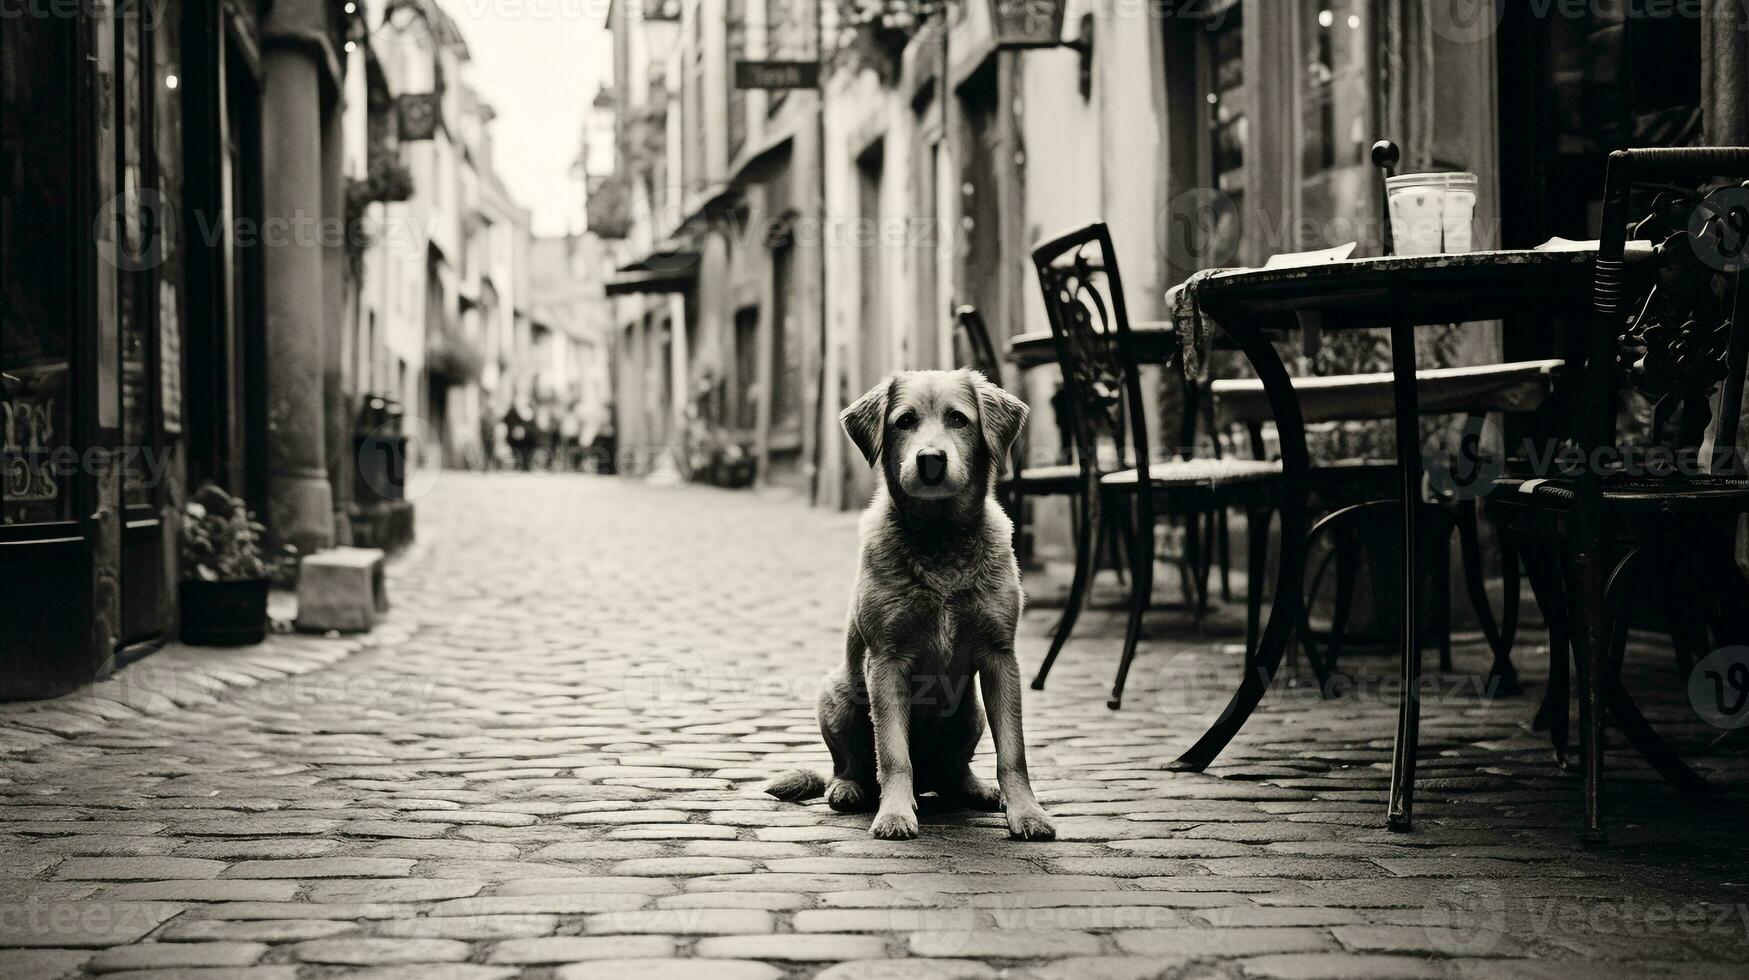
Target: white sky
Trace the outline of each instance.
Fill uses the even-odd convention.
[[[438,0],[462,30],[472,56],[469,78],[498,114],[493,127],[496,167],[516,202],[531,210],[534,233],[552,236],[583,228],[581,184],[569,172],[578,155],[585,113],[601,85],[612,82],[611,38],[603,26],[608,0]]]

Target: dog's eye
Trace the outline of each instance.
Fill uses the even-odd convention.
[[[950,428],[962,428],[970,424],[970,418],[963,413],[957,410],[949,410],[946,414],[945,419],[946,425]]]
[[[907,411],[900,416],[895,420],[894,424],[896,428],[907,430],[916,426],[919,421],[919,417],[915,412]]]

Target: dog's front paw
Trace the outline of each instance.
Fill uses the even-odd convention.
[[[1011,838],[1032,841],[1048,841],[1056,839],[1056,831],[1053,824],[1043,810],[1035,805],[1027,808],[1011,808],[1006,815]]]
[[[877,814],[870,828],[871,836],[883,839],[898,840],[915,838],[918,833],[918,823],[914,814],[899,812],[884,812]]]

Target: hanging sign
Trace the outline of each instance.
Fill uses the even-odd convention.
[[[735,85],[736,89],[810,89],[818,87],[819,65],[818,61],[756,61],[743,60],[735,62]]]

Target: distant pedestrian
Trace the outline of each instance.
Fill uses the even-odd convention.
[[[562,468],[568,471],[574,471],[580,468],[582,453],[582,439],[584,427],[584,414],[580,401],[573,401],[559,420],[559,449]]]
[[[595,458],[600,473],[611,475],[617,473],[617,447],[616,408],[610,402],[606,407],[604,418],[591,443],[592,454]]]
[[[533,412],[522,402],[513,402],[504,419],[507,441],[513,455],[515,468],[526,473],[530,468],[530,456],[534,445],[533,434]]]

